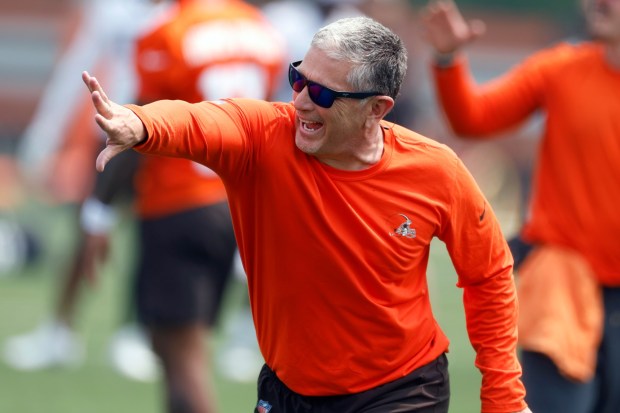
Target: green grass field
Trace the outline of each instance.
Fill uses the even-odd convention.
[[[77,324],[87,346],[85,363],[76,369],[58,369],[36,372],[17,372],[0,362],[0,412],[13,413],[110,413],[163,412],[162,397],[159,384],[132,381],[121,376],[110,366],[107,357],[108,340],[122,318],[126,295],[125,286],[132,263],[124,257],[131,256],[131,225],[121,225],[115,233],[110,262],[104,267],[98,283],[87,289],[82,299]],[[40,234],[46,248],[40,260],[22,273],[0,277],[0,342],[10,336],[26,332],[47,317],[55,299],[55,283],[74,242],[70,231],[72,211],[65,208],[41,209],[36,204],[19,211],[17,218]],[[435,314],[452,343],[449,355],[452,388],[451,413],[474,413],[480,411],[479,397],[480,375],[473,365],[474,355],[465,332],[461,295],[461,291],[455,287],[456,276],[442,244],[438,242],[432,255],[429,270],[429,280]],[[216,372],[215,377],[221,411],[225,413],[252,412],[255,402],[255,383],[241,384],[227,381]],[[243,292],[239,283],[230,293],[227,302],[229,308]],[[210,350],[216,358],[221,344],[221,331],[217,332]]]

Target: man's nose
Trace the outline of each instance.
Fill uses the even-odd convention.
[[[298,110],[308,110],[313,108],[314,102],[312,102],[308,93],[308,88],[306,85],[301,92],[293,92],[293,99],[294,107]]]

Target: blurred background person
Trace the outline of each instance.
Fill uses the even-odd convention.
[[[30,229],[21,224],[16,216],[16,212],[24,202],[26,196],[23,186],[23,181],[15,160],[12,156],[0,153],[0,278],[7,277],[17,273],[38,259],[40,251],[40,243]]]
[[[64,205],[76,211],[70,230],[77,234],[72,255],[62,269],[56,288],[56,299],[52,312],[33,331],[9,338],[4,344],[3,359],[11,367],[21,370],[35,370],[58,366],[77,366],[84,359],[85,347],[76,330],[76,321],[81,293],[87,231],[110,231],[115,223],[113,211],[104,211],[89,203],[82,209],[81,205],[92,189],[95,177],[92,162],[102,141],[92,122],[86,99],[80,94],[72,74],[89,67],[97,71],[112,84],[110,95],[135,100],[135,75],[133,69],[133,49],[137,36],[167,7],[163,2],[140,0],[96,0],[80,4],[77,29],[72,33],[69,44],[55,68],[30,122],[21,137],[16,150],[20,176],[29,191],[44,200],[45,205]],[[154,379],[157,368],[140,331],[132,326],[134,311],[132,298],[128,296],[121,302],[126,308],[123,315],[123,326],[111,342],[111,356],[114,366],[129,377],[142,380]],[[90,227],[80,227],[80,211],[90,217]]]
[[[620,2],[616,0],[583,0],[581,4],[593,40],[558,44],[534,54],[493,82],[479,86],[472,80],[462,48],[483,34],[485,25],[480,21],[466,21],[452,1],[432,1],[424,11],[425,37],[435,51],[433,73],[439,99],[447,119],[455,132],[464,137],[491,138],[499,132],[518,126],[539,110],[546,115],[536,164],[528,213],[517,244],[523,249],[514,252],[517,257],[525,250],[531,250],[518,270],[520,303],[519,342],[522,349],[523,380],[527,390],[526,400],[534,412],[607,413],[620,411],[620,324],[617,319],[620,312],[620,237],[620,218],[614,209],[620,200],[620,143],[618,137],[620,125]]]
[[[167,412],[215,413],[218,407],[211,379],[209,350],[205,352],[205,345],[210,343],[210,333],[216,324],[225,290],[234,266],[236,245],[224,187],[219,177],[209,169],[188,160],[128,153],[126,157],[111,164],[101,176],[101,184],[95,201],[107,206],[119,184],[127,183],[132,161],[138,160],[135,182],[135,207],[139,222],[139,243],[140,249],[135,290],[139,321],[147,329],[154,351],[161,363],[164,377]],[[230,96],[239,96],[263,99],[270,98],[278,85],[284,63],[284,42],[257,8],[240,0],[178,0],[154,26],[138,39],[136,49],[136,68],[138,76],[138,102],[145,103],[160,99],[177,99],[196,102]],[[95,248],[105,248],[104,242],[88,243]],[[89,255],[94,257],[102,255],[92,250]],[[246,334],[253,335],[251,324]]]

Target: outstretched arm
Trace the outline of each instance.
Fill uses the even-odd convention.
[[[103,171],[107,163],[114,157],[120,153],[132,147],[146,139],[146,131],[140,119],[129,109],[110,100],[105,93],[95,77],[90,76],[88,72],[82,72],[82,79],[90,91],[93,104],[97,112],[95,116],[95,120],[99,126],[107,135],[106,146],[99,154],[96,161],[96,167],[99,172]]]

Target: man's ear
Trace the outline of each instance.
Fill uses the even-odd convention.
[[[377,121],[381,120],[391,111],[395,104],[394,99],[388,96],[382,96],[377,96],[372,99],[372,103],[371,110],[368,116],[373,118]]]

